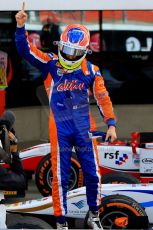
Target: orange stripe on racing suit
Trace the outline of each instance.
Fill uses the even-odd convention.
[[[40,70],[43,74],[43,79],[46,78],[47,73],[49,72],[48,69],[48,63],[55,58],[57,58],[57,56],[55,54],[51,53],[45,53],[38,49],[38,48],[28,41],[28,34],[25,30],[25,27],[21,27],[23,28],[18,29],[20,28],[17,29],[16,34],[18,34],[15,39],[17,46],[16,44],[17,51],[21,53],[23,58],[24,58],[28,61],[34,66]]]
[[[90,125],[90,129],[91,133],[92,131],[96,131],[96,122],[93,116],[91,111],[89,111]],[[92,95],[93,95],[90,89],[88,89],[88,93],[89,97]]]
[[[97,66],[93,65],[92,68],[93,74],[94,72],[95,78],[93,88],[94,97],[95,97],[97,104],[100,110],[101,114],[104,118],[104,121],[106,124],[109,119],[113,119],[116,120],[115,114],[114,114],[113,110],[112,103],[109,96],[105,86],[103,77],[99,74],[99,68]]]
[[[57,216],[61,216],[65,214],[65,211],[63,206],[62,197],[61,198],[59,189],[62,189],[61,184],[60,168],[59,148],[58,142],[57,131],[56,123],[54,117],[54,115],[51,109],[50,108],[49,125],[49,132],[51,147],[51,156],[52,168],[53,178],[52,185],[53,189],[52,192],[52,196],[54,207],[54,215]],[[50,72],[44,82],[44,85],[49,99],[51,99],[51,96],[53,88],[54,83],[52,77]]]
[[[28,32],[26,32],[26,36],[27,40],[30,50],[31,54],[32,53],[37,57],[38,57],[43,60],[48,62],[49,61],[52,59],[46,54],[48,53],[43,52],[40,50],[34,45],[30,42],[29,43],[28,36]]]
[[[88,69],[87,62],[87,61],[88,60],[84,59],[81,64],[81,67],[85,76],[90,75],[90,73]],[[90,131],[96,131],[96,124],[95,120],[92,115],[91,111],[89,112],[90,124]],[[92,94],[92,92],[89,88],[88,90],[88,95],[91,96]]]
[[[45,53],[38,49],[38,48],[28,41],[28,37],[27,40],[27,41],[29,45],[30,51],[30,53],[34,56],[36,57],[34,58],[39,58],[43,63],[43,61],[47,62],[51,60],[51,58],[46,54],[48,53]]]
[[[58,141],[56,125],[55,121],[54,116],[51,109],[50,109],[49,128],[50,139],[51,147],[51,153],[52,171],[53,175],[52,186],[53,188],[52,195],[54,207],[54,215],[56,216],[60,216],[65,215],[65,211],[63,207],[63,199],[61,195],[60,197],[61,191],[58,190],[61,189],[62,189],[61,184],[60,166],[60,162]]]
[[[96,124],[95,120],[92,115],[91,111],[89,112],[90,122],[90,129],[91,133],[92,131],[96,131]]]
[[[47,77],[44,81],[44,84],[47,95],[50,100],[51,96],[53,86],[52,85],[53,81],[52,77],[50,73],[48,73]]]

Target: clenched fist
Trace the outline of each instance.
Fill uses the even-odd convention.
[[[22,9],[22,10],[17,13],[15,17],[16,18],[17,26],[18,27],[20,28],[24,26],[27,20],[27,13],[25,13],[25,2],[23,2]]]

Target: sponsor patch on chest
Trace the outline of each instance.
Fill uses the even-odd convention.
[[[70,80],[72,81],[65,80],[65,81],[57,86],[57,91],[61,92],[62,91],[71,91],[78,90],[82,90],[84,86],[84,82],[79,83],[78,80]]]
[[[64,72],[63,69],[59,68],[57,70],[57,75],[59,76],[63,76]]]

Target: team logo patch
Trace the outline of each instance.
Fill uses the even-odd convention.
[[[97,95],[98,100],[99,99],[103,97],[108,95],[108,93],[104,92],[100,93]]]
[[[73,80],[71,81],[65,80],[65,82],[58,85],[57,87],[57,91],[61,92],[64,91],[69,91],[80,90],[81,91],[83,89],[84,85],[84,83],[78,83],[78,80]]]
[[[60,68],[58,68],[57,71],[57,75],[59,76],[63,76],[64,73],[62,69]]]
[[[98,82],[98,87],[103,87],[104,83],[102,79],[99,81]]]

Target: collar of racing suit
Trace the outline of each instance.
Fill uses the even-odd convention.
[[[70,70],[63,68],[65,74],[74,72],[82,68],[81,67],[82,66],[77,67],[76,69]]]
[[[80,66],[75,69],[71,70],[66,69],[61,66],[64,71],[65,74],[74,72],[80,70],[78,69],[82,69],[82,70],[85,76],[90,75],[90,73],[88,69],[87,62],[87,61],[88,60],[84,59],[81,64]]]

